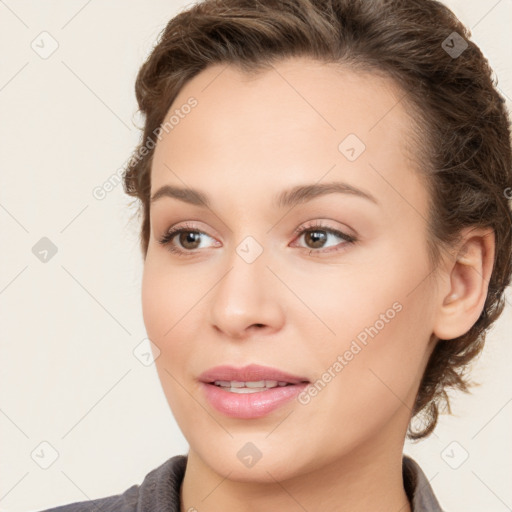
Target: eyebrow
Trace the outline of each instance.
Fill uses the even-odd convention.
[[[292,207],[306,202],[317,197],[333,193],[340,193],[352,195],[366,199],[378,205],[377,199],[369,193],[343,182],[331,182],[322,184],[300,185],[296,186],[288,190],[283,191],[273,198],[273,205],[278,208]],[[211,203],[207,194],[197,189],[167,185],[163,185],[152,196],[150,202],[153,203],[164,197],[173,198],[197,206],[210,207]]]

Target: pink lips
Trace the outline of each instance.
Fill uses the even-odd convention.
[[[202,373],[199,377],[200,381],[208,383],[219,380],[230,381],[240,381],[245,382],[249,381],[272,380],[288,382],[292,384],[297,384],[303,382],[308,382],[308,378],[293,375],[274,368],[252,364],[238,369],[228,365],[214,367]]]
[[[239,369],[231,366],[220,366],[212,368],[201,374],[199,378],[206,400],[218,411],[229,416],[242,419],[252,419],[264,416],[288,402],[303,390],[310,383],[306,378],[290,374],[274,368],[255,365],[250,365]],[[232,392],[215,385],[213,381],[260,381],[263,380],[271,380],[290,383],[288,385],[271,388],[258,392],[240,394]]]

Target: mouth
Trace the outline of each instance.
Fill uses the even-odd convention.
[[[292,386],[296,384],[284,381],[269,380],[251,381],[226,381],[218,380],[213,382],[209,382],[208,384],[212,384],[219,387],[225,391],[242,394],[247,393],[254,393],[266,391],[278,387]]]
[[[230,366],[219,366],[202,373],[199,379],[202,384],[206,399],[217,411],[229,416],[243,419],[260,418],[288,402],[305,388],[310,381],[306,378],[288,373],[275,368],[253,365],[238,369]]]
[[[227,365],[214,367],[204,372],[199,376],[199,380],[207,384],[212,384],[224,388],[228,388],[234,392],[241,389],[262,391],[273,388],[304,383],[309,383],[308,379],[304,377],[295,375],[275,368],[253,364],[241,368],[237,368]]]

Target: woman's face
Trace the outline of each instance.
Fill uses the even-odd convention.
[[[401,450],[416,392],[431,349],[436,298],[427,251],[427,192],[405,150],[411,125],[399,92],[388,80],[301,58],[279,62],[274,69],[250,77],[230,66],[217,65],[204,70],[183,87],[167,115],[171,129],[157,142],[152,167],[152,196],[164,186],[193,189],[207,197],[207,206],[191,194],[161,194],[150,205],[151,232],[144,270],[142,296],[144,322],[150,339],[160,351],[155,363],[168,402],[194,456],[220,474],[244,481],[282,479],[354,456],[369,458],[389,448]],[[238,369],[252,364],[274,368],[310,383],[266,390],[237,392],[200,381],[222,380],[203,373],[222,364]],[[172,227],[189,230],[159,243]],[[239,381],[265,379],[265,371]]]

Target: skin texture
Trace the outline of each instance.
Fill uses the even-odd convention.
[[[388,80],[300,57],[277,62],[272,69],[250,77],[232,66],[218,65],[205,69],[183,87],[167,115],[194,96],[198,105],[157,143],[153,161],[151,194],[165,184],[199,189],[211,197],[209,209],[164,196],[151,205],[151,235],[144,265],[142,296],[144,322],[150,339],[160,351],[155,363],[170,408],[191,449],[182,488],[182,511],[195,507],[198,511],[314,510],[345,512],[376,510],[410,512],[403,485],[401,463],[403,443],[421,376],[437,338],[459,337],[473,325],[483,308],[494,252],[493,233],[478,229],[465,232],[463,242],[446,255],[434,274],[428,260],[426,223],[428,204],[427,192],[405,149],[411,122],[400,98],[404,95]],[[314,382],[343,355],[357,336],[398,303],[401,309],[305,406],[294,400],[262,418],[246,420],[227,417],[215,411],[203,397],[198,377],[203,371],[221,364],[240,366],[252,363],[276,367]],[[295,185],[342,181],[373,195],[378,204],[352,194],[329,193],[294,207],[278,208],[272,204],[273,196]],[[157,242],[171,227],[186,224],[204,233],[195,245],[179,234],[170,243],[189,254],[179,257]],[[311,236],[318,228],[299,235],[293,230],[308,227],[313,220],[357,238],[353,245],[329,232],[323,244]],[[349,161],[337,147],[348,134],[355,134],[367,147],[355,161]],[[247,263],[235,250],[248,235],[254,238],[264,251],[253,263]],[[242,464],[236,454],[248,441],[257,446],[263,456],[251,469]]]

